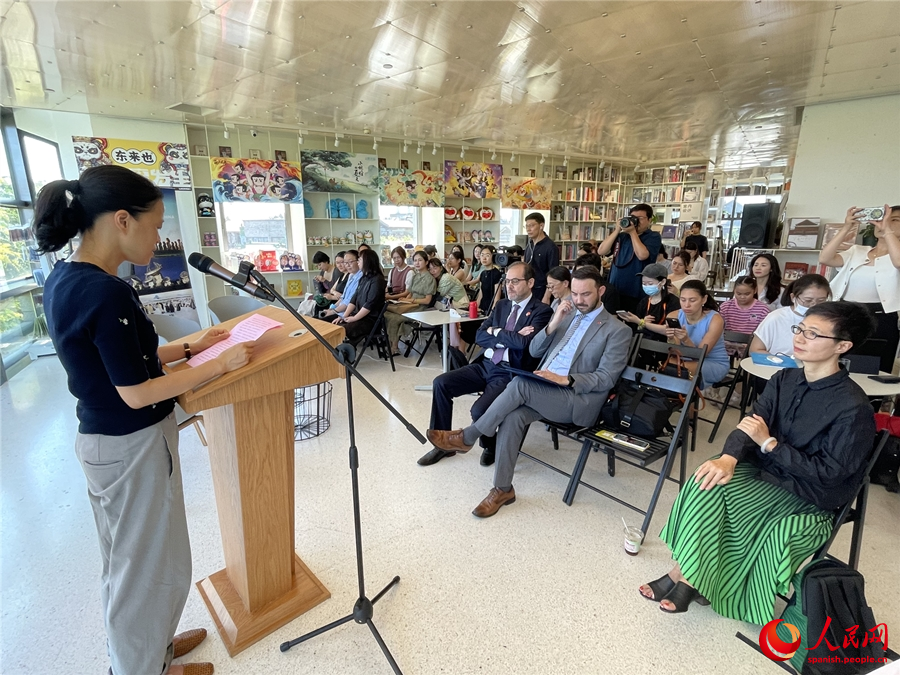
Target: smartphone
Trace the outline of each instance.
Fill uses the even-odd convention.
[[[618,433],[612,438],[612,442],[641,451],[648,449],[650,443],[642,439],[637,438]]]
[[[853,217],[863,221],[881,221],[885,215],[884,207],[865,207]]]
[[[666,323],[667,327],[674,329],[680,329],[681,327],[680,323],[678,319],[672,318],[667,318]]]
[[[893,384],[900,383],[900,376],[886,375],[870,375],[868,379],[882,383],[887,384]]]
[[[624,318],[629,313],[625,310],[620,310],[616,311],[617,316]]]

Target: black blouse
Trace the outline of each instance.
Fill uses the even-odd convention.
[[[753,410],[766,421],[770,433],[779,443],[769,454],[762,454],[757,444],[743,431],[736,429],[726,439],[722,454],[749,461],[763,470],[763,480],[774,483],[828,511],[841,507],[851,498],[865,468],[865,463],[871,451],[876,433],[873,409],[863,391],[843,369],[828,377],[812,382],[807,381],[802,369],[785,369],[772,376]]]

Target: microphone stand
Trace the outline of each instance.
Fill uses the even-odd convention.
[[[277,292],[264,275],[250,265],[249,273],[259,287],[267,291],[322,344],[345,370],[349,432],[349,455],[351,476],[358,585],[359,596],[350,614],[295,639],[281,644],[279,649],[284,653],[294,646],[351,621],[367,625],[396,675],[403,675],[396,662],[373,622],[374,604],[390,589],[399,582],[400,577],[396,576],[371,600],[366,596],[364,574],[358,472],[359,458],[355,440],[354,412],[352,393],[352,376],[356,377],[407,429],[422,444],[427,442],[419,431],[396,410],[353,366],[355,351],[351,344],[342,344],[335,348],[300,314]]]

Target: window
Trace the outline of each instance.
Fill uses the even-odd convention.
[[[221,216],[225,224],[225,236],[221,246],[225,255],[224,266],[236,269],[242,260],[254,261],[256,254],[263,250],[275,250],[277,256],[289,249],[288,241],[285,206],[281,204],[226,202],[218,205],[221,209]]]
[[[21,203],[16,197],[4,135],[0,133],[0,286],[5,286],[10,282],[26,278],[32,274],[27,243],[28,230],[22,226]],[[24,199],[29,199],[30,195],[25,195]]]
[[[419,208],[412,206],[379,205],[380,229],[380,243],[382,247],[392,249],[398,246],[415,245],[418,240],[418,218]]]
[[[523,211],[519,209],[500,208],[500,229],[499,233],[498,244],[504,246],[511,246],[515,244],[515,235],[521,232]]]
[[[36,195],[47,183],[63,178],[58,148],[56,144],[28,134],[22,134],[23,147],[29,174]]]

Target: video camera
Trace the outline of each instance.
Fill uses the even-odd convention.
[[[494,256],[494,263],[502,269],[506,269],[511,265],[517,263],[522,262],[523,258],[515,249],[511,252],[508,250],[510,249],[502,245]]]

